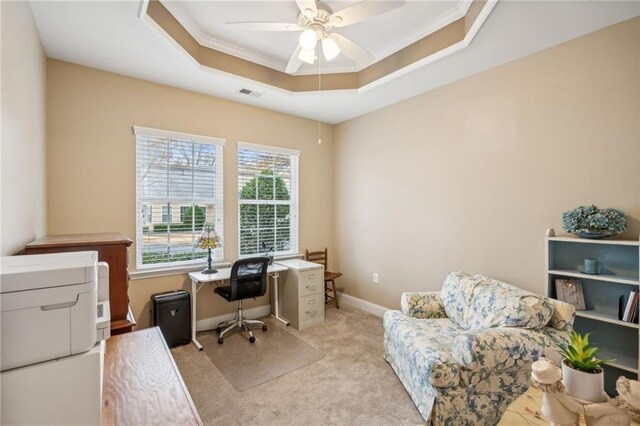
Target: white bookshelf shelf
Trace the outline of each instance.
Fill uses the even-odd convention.
[[[548,237],[548,241],[556,241],[576,243],[585,244],[594,244],[615,245],[636,246],[640,246],[640,240],[610,239],[583,239],[576,236],[570,235],[562,235],[560,236],[552,236]]]
[[[627,355],[623,353],[611,350],[601,348],[597,358],[605,360],[610,359],[614,359],[615,361],[608,364],[613,367],[627,371],[637,374],[639,373],[638,368],[638,360],[632,356]]]
[[[600,281],[604,281],[623,284],[640,286],[640,280],[635,278],[618,276],[617,275],[601,274],[586,274],[577,270],[551,269],[547,272],[550,274],[569,277]]]
[[[625,307],[632,290],[638,290],[640,286],[640,240],[605,239],[599,240],[583,239],[570,235],[556,236],[553,229],[549,229],[546,234],[546,249],[545,256],[547,293],[548,297],[556,297],[556,279],[575,278],[582,282],[582,292],[587,310],[577,310],[574,325],[575,330],[582,334],[593,332],[590,341],[599,348],[598,359],[615,359],[605,371],[606,390],[611,394],[615,394],[614,383],[621,374],[632,374],[637,378],[639,373],[640,341],[640,325],[619,320],[618,315],[619,296],[624,296]],[[585,258],[598,260],[599,274],[586,274],[581,270]]]
[[[592,319],[631,328],[640,329],[640,325],[636,323],[633,323],[619,320],[615,317],[611,315],[593,310],[581,310],[576,312],[576,316],[579,317]]]

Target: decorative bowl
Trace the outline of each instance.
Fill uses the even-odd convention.
[[[577,230],[573,232],[576,235],[581,238],[588,239],[600,239],[613,236],[618,233],[608,230],[593,230],[583,229],[581,230]]]

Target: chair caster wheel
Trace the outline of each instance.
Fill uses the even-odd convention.
[[[223,338],[218,338],[218,343],[219,345],[223,344],[224,340]]]
[[[250,336],[249,341],[250,343],[254,343],[256,339],[255,338],[254,336]]]
[[[216,333],[220,334],[219,333],[221,332],[221,328],[219,327],[216,328]]]
[[[262,326],[262,331],[267,331],[267,326],[265,325]]]

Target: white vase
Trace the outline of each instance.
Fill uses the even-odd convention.
[[[562,380],[566,388],[566,392],[570,395],[578,399],[594,403],[607,401],[607,396],[604,391],[604,375],[602,370],[598,373],[589,373],[570,368],[563,359],[562,364]]]

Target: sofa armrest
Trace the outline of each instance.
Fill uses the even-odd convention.
[[[401,297],[401,309],[404,314],[410,317],[422,319],[445,318],[447,317],[444,307],[440,297],[440,292],[404,292]]]
[[[536,361],[544,354],[546,346],[546,339],[541,331],[517,328],[497,328],[493,329],[482,329],[470,330],[458,335],[454,340],[452,350],[452,356],[460,365],[471,370],[491,370],[500,371],[516,367],[521,367],[527,363]]]

